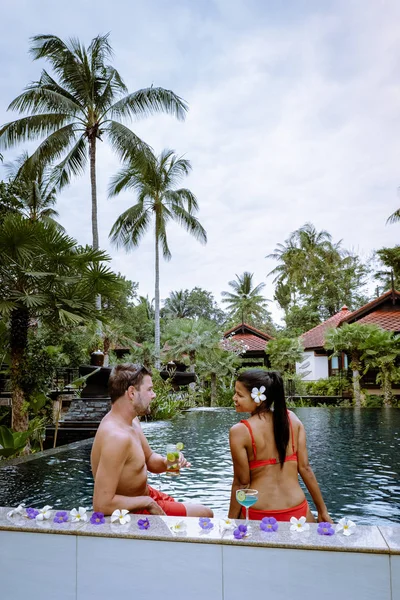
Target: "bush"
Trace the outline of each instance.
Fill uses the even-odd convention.
[[[350,381],[346,378],[335,376],[332,377],[309,382],[303,382],[305,390],[305,395],[314,396],[340,396],[344,392],[351,393],[352,389]]]

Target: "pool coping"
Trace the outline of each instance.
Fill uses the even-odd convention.
[[[211,530],[201,530],[198,518],[188,517],[182,518],[150,515],[146,517],[150,525],[146,531],[138,528],[138,519],[144,519],[143,515],[132,514],[130,522],[124,525],[110,522],[110,517],[106,517],[104,524],[97,525],[86,522],[74,523],[70,521],[60,524],[52,522],[57,510],[52,510],[51,519],[42,521],[32,521],[21,515],[8,516],[9,507],[0,507],[0,531],[100,537],[107,538],[134,539],[144,540],[227,545],[285,549],[342,552],[347,552],[400,555],[400,526],[358,526],[352,536],[344,536],[341,532],[331,536],[317,534],[318,524],[310,524],[310,530],[300,533],[290,531],[290,523],[279,523],[278,532],[268,533],[261,531],[259,521],[250,521],[251,535],[240,540],[233,538],[233,530],[222,529],[222,519],[214,518],[209,521],[214,525]],[[178,522],[183,523],[183,531],[176,533],[170,528]],[[237,525],[244,522],[237,521]]]
[[[93,443],[94,437],[74,442],[64,445],[37,452],[24,456],[12,459],[0,460],[0,469],[10,466],[14,466],[26,463],[36,459],[53,455],[56,455],[69,450],[73,450]]]

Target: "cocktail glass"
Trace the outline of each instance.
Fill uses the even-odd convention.
[[[238,503],[245,507],[246,511],[246,524],[249,520],[249,508],[254,505],[257,501],[258,497],[258,491],[254,489],[241,489],[236,491],[236,499]]]
[[[176,476],[180,474],[179,462],[179,458],[180,454],[178,447],[177,449],[178,444],[168,444],[166,449],[167,467],[166,473],[169,475]]]

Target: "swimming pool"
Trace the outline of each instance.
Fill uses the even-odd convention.
[[[309,456],[332,517],[337,519],[345,515],[356,520],[360,524],[400,523],[400,409],[371,409],[299,408],[294,411],[304,423],[308,439]],[[182,472],[180,476],[173,478],[166,475],[149,475],[150,484],[172,495],[179,501],[200,501],[212,507],[217,515],[227,514],[232,474],[228,440],[229,427],[241,418],[231,408],[187,411],[171,421],[147,422],[142,424],[147,437],[154,450],[164,452],[167,443],[182,441],[185,445],[185,453],[192,464],[192,468]],[[0,506],[16,505],[21,502],[36,506],[49,504],[55,507],[92,506],[93,481],[90,470],[91,439],[37,458],[31,457],[18,463],[0,464]]]

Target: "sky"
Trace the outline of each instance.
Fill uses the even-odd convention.
[[[192,190],[199,202],[198,218],[207,231],[208,243],[203,246],[177,225],[171,224],[167,232],[173,260],[161,262],[160,285],[162,300],[172,291],[198,286],[212,292],[219,303],[229,281],[246,271],[254,272],[254,284],[265,282],[264,296],[272,300],[275,286],[268,274],[277,263],[265,257],[307,221],[331,233],[335,242],[343,239],[343,246],[366,259],[378,248],[398,244],[400,225],[386,225],[386,218],[400,207],[400,3],[395,0],[115,0],[111,2],[80,0],[58,3],[48,0],[1,0],[0,73],[0,124],[18,117],[6,108],[28,83],[38,79],[45,62],[32,62],[28,52],[30,36],[51,33],[63,38],[78,37],[87,46],[95,35],[110,32],[115,64],[130,91],[154,85],[171,89],[188,102],[190,110],[184,123],[160,114],[128,125],[157,152],[169,147],[192,162],[193,171],[181,185]],[[121,213],[136,202],[132,191],[108,200],[107,184],[121,165],[106,142],[99,145],[97,178],[100,246],[110,254],[112,269],[139,283],[139,294],[154,298],[154,243],[151,229],[136,250],[128,254],[111,246],[108,237],[112,225]],[[91,213],[88,171],[60,194],[57,206],[63,226],[81,244],[91,243]],[[11,160],[30,144],[3,152],[5,161]],[[269,306],[276,322],[282,316],[273,301]],[[6,175],[0,166],[0,179]]]

